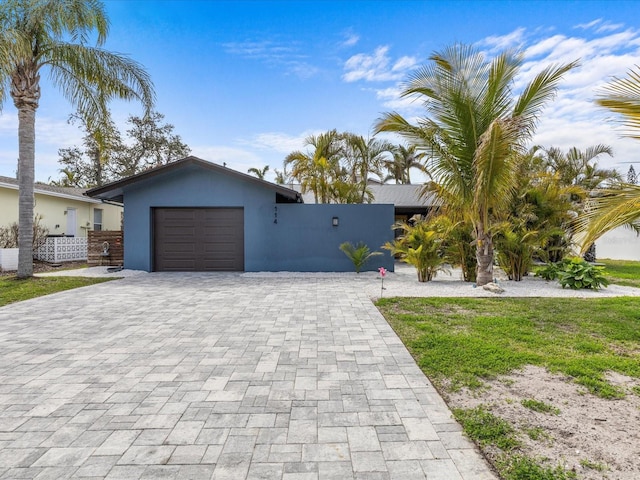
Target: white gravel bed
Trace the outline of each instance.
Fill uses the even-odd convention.
[[[440,272],[433,281],[422,283],[418,282],[415,268],[398,262],[395,266],[395,272],[388,272],[384,280],[384,290],[381,290],[382,282],[378,272],[365,272],[358,274],[351,272],[247,272],[238,275],[242,278],[315,279],[342,282],[363,290],[370,298],[389,297],[536,297],[599,298],[622,296],[640,296],[640,288],[612,285],[597,291],[564,289],[556,282],[548,282],[540,278],[529,276],[518,282],[500,279],[496,282],[506,291],[500,294],[493,293],[461,280],[461,271],[453,268],[450,273]],[[125,269],[109,273],[107,266],[68,270],[62,270],[36,274],[36,276],[75,276],[124,278],[150,274],[143,271]]]
[[[353,283],[364,290],[371,298],[388,297],[556,297],[579,298],[596,298],[626,296],[640,296],[640,288],[611,285],[598,291],[563,289],[557,281],[550,282],[529,275],[519,282],[498,279],[497,283],[506,291],[500,294],[493,293],[463,281],[460,269],[451,269],[449,273],[441,271],[431,282],[418,283],[416,270],[411,266],[401,263],[396,263],[394,272],[388,272],[384,280],[384,290],[381,290],[382,283],[378,272],[347,273],[329,272],[314,273],[310,272],[249,272],[242,274],[243,277],[256,278],[310,278],[327,279],[332,278],[338,281]],[[498,269],[495,274],[501,275]]]

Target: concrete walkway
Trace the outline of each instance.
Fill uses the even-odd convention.
[[[451,413],[359,284],[348,277],[310,276],[265,278],[228,274],[148,274],[52,295],[0,308],[0,478],[217,479],[381,479],[476,480],[496,478],[475,448],[462,434]]]

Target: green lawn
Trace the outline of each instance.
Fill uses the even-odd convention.
[[[483,381],[531,364],[568,375],[592,394],[609,399],[640,394],[640,388],[627,393],[606,380],[605,372],[614,371],[640,379],[640,297],[619,297],[602,299],[516,298],[385,298],[378,301],[377,306],[407,347],[420,367],[442,393],[465,386],[473,389],[483,385]],[[494,464],[504,480],[564,480],[576,478],[575,473],[558,466],[544,466],[534,459],[518,454],[518,443],[513,427],[483,407],[468,410],[454,409],[454,414],[468,435],[484,448],[488,445],[501,451]],[[526,408],[557,414],[557,408],[529,398],[522,403]],[[546,434],[542,431],[528,431],[527,435],[540,437]]]
[[[34,277],[30,279],[22,280],[18,280],[14,277],[0,277],[0,306],[41,296],[62,291],[95,284],[113,280],[113,278],[62,277]]]
[[[613,283],[620,285],[636,287],[640,288],[640,262],[636,261],[602,259],[604,260],[597,260],[605,265],[605,271],[608,275],[609,280]]]
[[[510,372],[527,364],[537,365],[569,375],[594,394],[607,398],[619,397],[623,393],[604,380],[604,372],[612,370],[634,377],[640,377],[640,298],[619,297],[600,299],[527,298],[523,299],[505,298],[496,299],[408,298],[382,299],[376,304],[409,349],[424,372],[438,385],[446,378],[455,387],[465,386],[474,387],[480,386],[483,379]]]

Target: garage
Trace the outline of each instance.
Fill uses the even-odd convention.
[[[243,272],[278,271],[307,272],[353,272],[353,264],[338,248],[345,241],[366,243],[373,251],[393,239],[394,206],[390,203],[375,205],[304,204],[301,194],[289,186],[275,184],[196,157],[186,157],[86,191],[89,197],[125,206],[122,221],[125,268],[134,270],[176,272],[230,271]],[[374,270],[382,266],[393,272],[393,257],[386,252],[367,268]]]
[[[244,271],[244,208],[153,208],[154,271]]]

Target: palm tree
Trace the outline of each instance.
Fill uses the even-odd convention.
[[[315,203],[329,203],[331,197],[330,193],[332,180],[340,176],[340,159],[342,154],[341,137],[335,129],[318,135],[310,135],[305,140],[305,146],[314,147],[311,152],[294,151],[285,158],[284,164],[285,168],[290,165],[292,166],[290,176],[301,183],[302,193],[313,191]]]
[[[268,165],[261,169],[253,167],[248,169],[248,173],[254,175],[261,180],[264,180],[266,174],[269,169]]]
[[[425,152],[417,153],[417,148],[415,144],[410,146],[400,145],[395,146],[392,151],[393,159],[385,161],[384,166],[388,172],[387,176],[384,179],[384,181],[395,180],[395,184],[411,184],[410,172],[413,167],[425,173],[427,173],[422,161],[426,155]]]
[[[582,188],[588,192],[599,187],[604,183],[611,180],[620,181],[622,176],[614,169],[600,169],[595,161],[600,155],[606,154],[613,157],[612,149],[609,145],[599,144],[587,148],[586,150],[580,150],[575,147],[569,149],[566,153],[555,147],[539,149],[543,154],[543,163],[551,173],[558,175],[561,183],[566,186],[577,186]]]
[[[40,74],[47,67],[51,80],[84,118],[90,119],[92,129],[109,118],[108,101],[116,97],[127,100],[140,99],[146,108],[150,108],[155,98],[150,78],[140,65],[124,56],[100,49],[108,35],[108,19],[103,5],[95,0],[4,0],[0,6],[0,90],[0,106],[8,91],[18,112],[19,163],[18,168],[19,194],[19,251],[18,278],[31,277],[33,272],[33,230],[35,142],[35,115],[41,94]],[[96,47],[87,45],[88,38],[96,33]]]
[[[344,155],[346,162],[346,166],[352,183],[359,186],[359,192],[357,203],[364,203],[367,196],[367,183],[370,172],[382,178],[382,166],[385,161],[383,156],[393,150],[394,146],[389,142],[372,138],[365,139],[363,136],[350,133],[343,134],[344,146]]]
[[[562,76],[578,63],[550,66],[534,77],[516,100],[512,97],[513,82],[523,63],[522,55],[506,52],[489,61],[477,50],[470,46],[457,44],[430,56],[431,63],[413,74],[402,92],[402,96],[416,96],[423,100],[427,116],[418,120],[414,126],[397,113],[387,113],[377,122],[376,131],[396,132],[429,156],[428,169],[434,182],[424,187],[431,188],[444,203],[463,211],[473,226],[478,267],[477,284],[483,285],[493,280],[494,249],[491,226],[496,212],[506,207],[506,200],[515,186],[515,174],[516,160],[534,131],[543,105],[554,96]]]
[[[587,213],[581,217],[578,228],[583,235],[581,245],[582,251],[586,251],[590,245],[605,233],[613,229],[626,225],[638,230],[640,218],[640,186],[627,183],[622,183],[612,188],[601,191],[591,199],[587,206]],[[636,139],[640,139],[640,66],[635,65],[635,69],[631,69],[626,77],[614,79],[600,91],[596,103],[622,116],[621,125],[627,129],[624,135]]]

